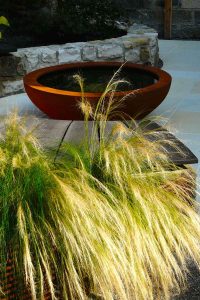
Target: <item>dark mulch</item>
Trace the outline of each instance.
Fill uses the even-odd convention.
[[[188,289],[184,291],[178,296],[172,297],[172,300],[200,300],[200,272],[194,264],[191,264],[189,269],[190,271],[190,273],[188,275]]]

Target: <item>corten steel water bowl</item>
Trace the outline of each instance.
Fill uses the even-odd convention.
[[[73,63],[44,68],[31,72],[24,77],[24,83],[25,89],[30,99],[37,107],[51,118],[55,119],[72,120],[83,120],[83,115],[78,106],[81,96],[81,92],[60,87],[59,82],[59,77],[63,80],[68,73],[70,74],[71,81],[73,81],[72,74],[83,73],[89,70],[95,74],[99,70],[105,74],[108,70],[111,75],[120,68],[121,63],[117,62],[85,62],[80,63]],[[125,118],[133,117],[138,119],[143,117],[154,110],[165,98],[169,90],[171,82],[171,77],[168,73],[157,68],[138,64],[126,63],[122,69],[122,78],[126,77],[126,73],[128,73],[130,78],[134,73],[133,82],[137,80],[137,86],[133,88],[128,87],[127,90],[120,91],[116,91],[115,94],[116,99],[125,96],[125,100],[120,108],[120,112],[124,114]],[[102,92],[91,92],[86,90],[85,95],[92,105],[96,104]],[[138,78],[141,76],[147,78],[146,83],[143,84],[143,79],[138,84]],[[92,78],[94,85],[97,79],[95,75]],[[54,84],[54,77],[58,80],[57,84]],[[115,118],[119,119],[119,116]]]

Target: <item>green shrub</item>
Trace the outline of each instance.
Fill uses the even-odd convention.
[[[121,13],[113,0],[92,1],[88,0],[71,0],[57,1],[57,5],[52,13],[50,1],[41,0],[33,1],[16,1],[8,0],[6,1],[0,0],[0,4],[3,8],[3,14],[9,17],[11,21],[12,34],[16,36],[21,35],[27,36],[41,43],[55,43],[61,42],[63,43],[72,40],[78,41],[79,39],[84,40],[98,38],[111,37],[114,35],[118,35],[120,31],[115,27],[115,21],[119,19]]]
[[[3,33],[1,33],[5,30],[3,30],[5,27],[9,27],[10,25],[6,17],[2,16],[0,16],[0,41],[3,37]],[[3,29],[1,28],[2,26],[3,28]]]
[[[6,1],[0,0],[0,6],[3,14],[9,18],[11,26],[11,33],[15,36],[21,35],[25,35],[29,34],[31,38],[35,34],[41,32],[41,27],[44,31],[44,35],[47,30],[43,25],[47,25],[47,15],[42,14],[40,11],[44,8],[46,4],[46,0],[40,0],[32,1],[30,0],[26,1],[22,1],[16,0],[18,1],[8,0]],[[48,25],[50,28],[50,22],[48,19]]]
[[[116,3],[112,0],[97,0],[93,1],[87,0],[66,0],[59,3],[57,13],[57,26],[61,28],[61,32],[66,32],[78,34],[92,33],[98,35],[99,31],[101,33],[107,34],[115,28],[115,22],[119,19],[120,15],[118,8],[116,7]]]

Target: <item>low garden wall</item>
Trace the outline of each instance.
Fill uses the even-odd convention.
[[[119,61],[123,62],[128,61],[136,63],[145,63],[154,65],[158,65],[159,54],[157,32],[147,26],[133,24],[128,30],[127,35],[121,37],[103,40],[99,40],[86,42],[69,43],[62,45],[56,45],[18,49],[18,51],[6,56],[0,56],[0,97],[12,94],[23,92],[23,83],[22,79],[25,74],[39,68],[60,64],[72,62],[89,61]]]

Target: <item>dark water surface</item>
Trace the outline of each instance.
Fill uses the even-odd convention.
[[[118,67],[109,67],[99,66],[97,67],[87,67],[78,69],[78,68],[62,70],[52,72],[44,75],[39,78],[38,82],[43,85],[49,87],[62,90],[74,91],[78,92],[80,91],[80,87],[78,83],[76,83],[73,77],[75,74],[79,74],[84,80],[84,92],[103,92],[105,89],[107,84],[114,74],[118,69]],[[156,80],[151,73],[148,73],[143,71],[124,67],[117,76],[116,79],[123,79],[129,82],[119,84],[117,90],[122,91],[131,90],[145,87],[153,84]]]

